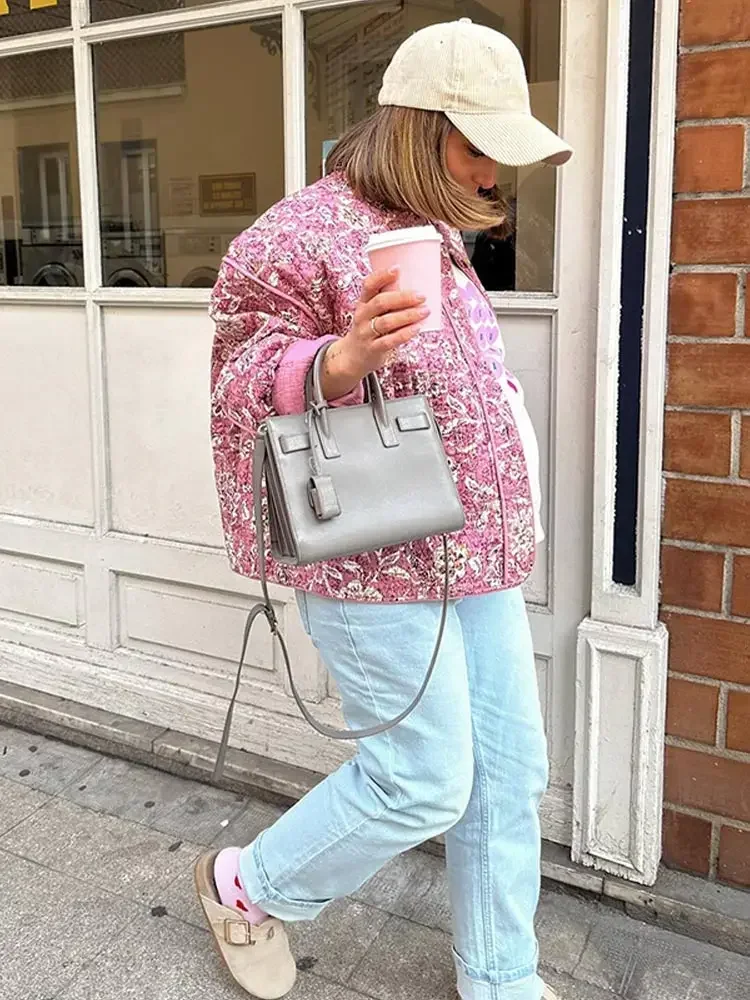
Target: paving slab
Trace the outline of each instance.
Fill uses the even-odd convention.
[[[156,894],[151,901],[151,905],[163,906],[169,915],[202,929],[207,929],[206,921],[195,890],[193,875],[193,866],[189,865],[185,870],[179,873],[173,882]]]
[[[135,904],[83,881],[57,873],[35,863],[0,850],[0,939],[3,943],[0,967],[0,997],[4,1000],[48,1000],[70,981],[103,949],[107,949],[117,937],[140,913]]]
[[[157,918],[141,913],[128,932],[117,939],[56,996],[55,1000],[193,1000],[237,1000],[242,994],[226,970],[214,948],[210,935],[166,916]]]
[[[118,818],[90,811],[66,800],[56,798],[0,838],[0,848],[102,888],[141,901],[148,901],[172,882],[180,871],[189,866],[201,850],[199,846]]]
[[[0,778],[0,802],[3,806],[0,810],[0,836],[50,801],[51,796],[6,778]]]
[[[393,916],[389,920],[359,966],[351,977],[349,985],[380,1000],[456,1000],[456,976],[451,954],[450,940],[443,932]]]
[[[750,996],[750,960],[745,956],[733,954],[715,946],[684,937],[660,928],[634,922],[625,915],[602,912],[593,923],[588,942],[574,974],[575,978],[601,988],[608,989],[629,1000],[742,1000]]]
[[[288,1000],[371,1000],[370,995],[356,992],[349,988],[333,983],[314,975],[301,973],[293,991],[288,995]]]
[[[688,997],[692,1000],[743,1000],[750,997],[750,960],[745,956],[733,954],[715,946],[683,937],[656,927],[649,927],[644,935],[641,957],[624,992],[625,1000],[683,1000]]]
[[[353,972],[390,918],[387,913],[351,899],[345,899],[332,902],[315,921],[296,922],[287,925],[293,950],[301,968],[312,971],[331,981],[346,984]]]
[[[434,879],[435,865],[443,864],[439,859],[420,851],[409,851],[393,859],[387,863],[352,896],[356,899],[395,914],[400,901],[421,883],[422,878],[430,882]]]
[[[242,796],[140,765],[112,758],[103,758],[86,776],[84,782],[67,786],[62,795],[87,808],[141,823],[147,826],[199,844],[208,844],[223,831],[223,824],[230,822],[246,808],[246,799]]]
[[[98,753],[79,747],[71,746],[43,736],[36,736],[12,727],[0,726],[0,776],[20,783],[27,787],[52,794],[56,794],[73,781],[78,780],[102,759]]]
[[[539,941],[540,953],[546,966],[562,974],[572,974],[579,963],[600,908],[594,904],[559,893],[542,893],[536,917],[536,930]]]
[[[224,827],[219,830],[211,843],[212,848],[219,849],[230,846],[244,847],[253,842],[262,831],[273,824],[277,818],[285,812],[284,808],[278,805],[261,800],[252,799],[246,800],[243,810]]]
[[[452,917],[445,863],[438,857],[424,855],[425,863],[419,862],[412,871],[412,877],[394,903],[392,909],[394,913],[414,922],[438,929],[448,933],[452,933]]]
[[[619,996],[608,990],[604,990],[579,981],[569,976],[546,967],[542,967],[540,974],[546,983],[554,989],[558,995],[560,1000],[619,1000]],[[689,1000],[688,996],[683,1000]]]
[[[216,950],[210,935],[169,917],[156,918],[140,915],[135,921],[129,932],[123,935],[89,964],[75,979],[56,995],[55,1000],[200,1000],[238,1000],[245,995],[228,973]],[[288,1000],[361,1000],[361,995],[303,972],[299,976],[298,982]]]

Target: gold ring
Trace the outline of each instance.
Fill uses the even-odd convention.
[[[373,333],[378,338],[380,335],[375,325],[375,322],[378,317],[373,317],[370,321],[370,326]]]

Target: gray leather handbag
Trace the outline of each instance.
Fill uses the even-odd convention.
[[[260,581],[264,600],[248,614],[233,695],[230,701],[213,777],[221,774],[250,631],[258,616],[264,616],[281,649],[294,698],[303,716],[317,731],[333,739],[359,739],[382,733],[405,719],[419,703],[435,667],[447,617],[450,576],[446,535],[464,527],[464,513],[448,464],[431,407],[425,396],[410,396],[386,401],[375,373],[365,379],[366,397],[362,405],[330,407],[321,390],[322,366],[328,343],[317,353],[307,383],[307,408],[304,414],[269,417],[260,427],[254,448],[253,463],[254,514],[259,550]],[[360,730],[337,730],[315,720],[300,697],[293,677],[289,655],[268,592],[266,578],[266,549],[262,504],[263,482],[266,486],[271,555],[279,562],[300,565],[368,552],[439,534],[443,535],[444,579],[442,613],[434,649],[421,686],[412,702],[393,720]]]

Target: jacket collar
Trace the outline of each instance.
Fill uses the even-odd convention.
[[[373,224],[373,231],[385,231],[402,228],[406,228],[428,224],[434,225],[443,238],[443,245],[449,255],[462,270],[471,271],[471,266],[463,242],[460,231],[441,221],[429,220],[409,212],[391,210],[364,201],[355,195],[343,174],[335,174],[326,179],[330,184],[348,192],[356,203],[365,208]]]

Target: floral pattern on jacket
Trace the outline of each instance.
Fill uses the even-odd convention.
[[[211,314],[216,326],[211,369],[211,428],[217,490],[230,564],[237,573],[258,579],[258,550],[253,520],[252,451],[258,427],[272,412],[275,373],[284,354],[296,338],[316,339],[328,333],[343,335],[349,329],[368,269],[365,247],[371,233],[424,224],[424,219],[375,207],[357,198],[341,175],[333,175],[278,203],[230,244],[212,294]],[[442,238],[443,327],[440,331],[419,333],[379,374],[386,398],[424,393],[431,402],[466,515],[465,529],[450,537],[451,597],[457,598],[519,586],[533,568],[535,545],[532,497],[522,446],[513,415],[493,372],[484,364],[452,272],[451,260],[481,288],[469,262],[459,233],[438,222]],[[440,600],[442,593],[443,556],[441,538],[431,538],[360,555],[302,567],[277,563],[268,556],[268,580],[336,599],[375,602]]]

